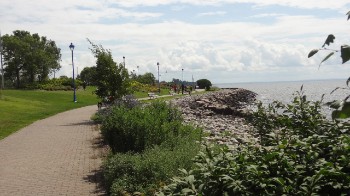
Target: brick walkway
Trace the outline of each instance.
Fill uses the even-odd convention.
[[[100,181],[99,169],[101,164],[101,150],[99,147],[99,132],[91,122],[90,118],[97,108],[95,105],[69,111],[38,121],[0,141],[0,195],[23,195],[27,196],[32,195],[90,195],[104,195],[104,191],[97,182]]]

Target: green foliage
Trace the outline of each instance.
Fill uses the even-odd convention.
[[[91,50],[97,60],[96,61],[96,74],[93,79],[96,82],[97,90],[95,91],[96,95],[102,99],[106,97],[120,98],[129,93],[129,85],[130,87],[128,71],[124,67],[122,64],[117,65],[113,60],[112,55],[110,51],[105,49],[100,45],[95,45],[89,40],[88,40],[92,46]]]
[[[343,64],[349,60],[350,60],[350,47],[347,45],[342,45],[341,48],[341,54],[342,62]]]
[[[190,134],[194,132],[192,127],[182,125],[182,118],[180,112],[171,106],[166,104],[165,102],[160,102],[156,101],[144,107],[137,106],[132,108],[127,107],[123,105],[116,107],[111,107],[108,111],[104,111],[100,116],[102,123],[101,130],[104,138],[110,146],[113,152],[126,152],[130,151],[137,152],[141,152],[147,148],[150,148],[161,143],[170,141],[174,138]]]
[[[153,85],[155,84],[155,80],[156,80],[154,75],[151,73],[149,72],[142,75],[138,75],[136,78],[136,82],[137,81],[143,84]]]
[[[135,81],[131,81],[130,83],[130,87],[132,92],[146,92],[144,93],[151,92],[158,92],[158,87],[147,84],[142,83]],[[147,98],[147,94],[145,94],[146,96]]]
[[[95,86],[96,84],[96,83],[95,79],[97,78],[96,73],[96,66],[92,66],[94,67],[86,67],[80,72],[79,79],[84,82],[86,82],[87,85],[90,85]]]
[[[45,37],[41,37],[37,34],[30,34],[29,32],[17,30],[13,32],[13,35],[7,35],[2,36],[3,52],[5,68],[5,75],[6,79],[10,81],[15,80],[16,82],[15,86],[18,88],[22,87],[25,85],[31,85],[36,82],[40,83],[48,79],[49,74],[60,69],[59,63],[61,59],[60,49],[56,46],[55,41],[49,40]]]
[[[213,85],[212,84],[209,80],[205,79],[199,79],[201,80],[197,80],[197,85],[198,85],[200,89],[206,89],[207,91],[211,89],[209,88]]]
[[[348,100],[350,96],[345,97],[341,103],[342,104],[333,104],[337,102],[338,101],[334,101],[328,104],[334,109],[335,109],[332,114],[332,118],[335,119],[341,119],[350,118],[350,102],[346,101]],[[323,59],[319,65],[319,69],[321,65],[321,64],[327,60],[337,52],[339,52],[339,50],[329,49],[324,46],[328,46],[332,43],[334,42],[335,36],[331,34],[326,38],[326,39],[321,49],[314,49],[309,52],[308,57],[309,58],[313,56],[318,52],[321,50],[329,50],[333,51],[331,52]],[[342,45],[340,49],[341,56],[343,64],[350,60],[350,49],[349,45]],[[350,80],[349,79],[345,82],[349,90],[349,85],[348,85]],[[347,13],[348,17],[348,21],[349,20],[350,14],[349,15],[350,12]],[[332,91],[332,93],[336,90],[341,88],[337,87],[336,89]],[[346,88],[342,88],[340,89],[344,89]]]
[[[320,112],[322,102],[309,102],[304,94],[299,92],[292,103],[287,105],[277,102],[272,103],[268,107],[264,107],[260,104],[253,114],[251,121],[255,128],[251,133],[260,140],[256,142],[249,142],[236,146],[232,151],[225,146],[218,151],[208,147],[195,158],[196,168],[190,171],[183,171],[182,175],[173,179],[171,184],[163,188],[159,195],[347,195],[350,190],[350,125],[346,123],[327,120]]]
[[[114,154],[109,157],[104,164],[104,175],[107,187],[112,195],[124,195],[138,191],[150,195],[154,195],[154,192],[172,176],[176,174],[179,167],[190,169],[192,165],[191,159],[199,152],[199,143],[201,136],[201,130],[182,124],[182,118],[179,111],[164,102],[157,101],[145,106],[141,106],[131,101],[124,100],[116,102],[116,106],[100,111],[96,116],[95,121],[100,122],[102,134],[105,140],[111,148]]]
[[[109,157],[103,165],[104,171],[104,177],[106,181],[106,185],[110,188],[111,195],[122,195],[123,192],[133,193],[138,191],[146,194],[147,195],[154,195],[155,191],[169,179],[170,177],[178,174],[178,168],[183,168],[190,169],[192,165],[192,158],[198,153],[200,148],[199,144],[194,142],[193,138],[189,137],[185,137],[176,140],[176,146],[170,148],[166,145],[156,146],[153,148],[145,150],[142,154],[132,154],[128,153],[126,154],[118,153]]]
[[[64,77],[60,77],[62,78],[56,78],[50,79],[40,84],[36,85],[33,89],[39,89],[43,90],[54,91],[65,90],[65,91],[69,90],[69,91],[73,90],[73,83],[72,78]],[[80,80],[76,79],[75,80],[75,84],[76,88],[80,88],[78,87],[82,85],[82,83]]]

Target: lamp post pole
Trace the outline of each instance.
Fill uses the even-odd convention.
[[[1,31],[0,33],[0,57],[1,71],[2,78],[1,79],[1,90],[4,89],[4,72],[2,59],[3,49],[1,37]]]
[[[158,89],[160,95],[160,84],[159,71],[159,62],[157,62],[158,70]]]
[[[125,56],[123,56],[123,63],[125,69]]]
[[[75,46],[71,43],[69,47],[72,53],[72,61],[73,75],[73,87],[74,91],[73,100],[75,102],[77,102],[76,97],[76,90],[75,81],[74,77],[75,77],[74,71],[74,67],[73,54],[74,48]]]
[[[183,73],[184,69],[182,67],[182,84],[183,82]]]

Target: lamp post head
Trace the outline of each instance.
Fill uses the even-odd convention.
[[[157,66],[159,66],[159,62],[157,62]]]
[[[69,46],[70,50],[73,51],[75,46],[71,43]]]
[[[124,61],[125,60],[125,56],[123,56]]]

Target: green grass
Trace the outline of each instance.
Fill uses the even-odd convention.
[[[95,104],[98,102],[97,96],[91,92],[96,89],[94,87],[87,87],[86,91],[80,90],[77,91],[77,103],[73,103],[73,91],[51,91],[29,90],[3,90],[2,93],[3,97],[0,101],[0,140],[22,128],[38,120],[43,119],[58,113],[72,109]],[[134,94],[136,98],[148,97],[147,92],[135,92]],[[183,96],[182,94],[173,96],[160,98],[158,99],[167,100]],[[161,89],[161,95],[169,95],[169,89]],[[156,100],[155,98],[151,100],[146,100],[146,102]]]
[[[73,103],[73,91],[49,91],[27,90],[6,90],[2,91],[3,99],[0,99],[0,139],[2,139],[14,132],[36,121],[64,111],[89,105],[96,104],[98,100],[92,92],[94,88],[89,86],[86,91],[80,90],[77,91],[77,103]]]

